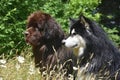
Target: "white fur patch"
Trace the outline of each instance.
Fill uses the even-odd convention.
[[[84,50],[86,46],[86,42],[85,41],[80,35],[77,34],[75,35],[70,36],[65,40],[62,41],[64,42],[66,47],[71,48],[75,49],[74,50],[74,52],[77,56],[81,56],[84,52]],[[71,32],[73,35],[75,32],[74,28]]]
[[[74,28],[71,32],[71,34],[74,34],[75,33],[75,29]]]

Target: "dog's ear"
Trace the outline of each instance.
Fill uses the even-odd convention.
[[[54,23],[54,20],[52,24],[52,22],[48,22],[44,25],[45,31],[45,37],[47,40],[51,39],[60,38],[58,39],[63,39],[64,38],[64,34],[61,29],[60,29],[58,24]]]
[[[72,19],[74,18],[69,17],[69,20],[70,24],[69,22],[70,26],[71,26],[77,22],[79,20],[75,19]]]
[[[82,15],[79,16],[80,22],[81,23],[86,27],[84,28],[89,29],[89,25],[84,16]]]
[[[75,23],[76,21],[76,20],[70,17],[69,18],[70,23]]]
[[[47,20],[51,18],[51,16],[49,14],[45,13],[44,14],[44,15],[46,19]]]

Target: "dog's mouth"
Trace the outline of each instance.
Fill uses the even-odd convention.
[[[67,47],[70,48],[77,48],[78,46],[79,45],[74,43],[74,44],[69,43],[69,45],[66,40],[62,40],[62,44]]]
[[[26,41],[27,45],[36,46],[40,46],[42,44],[39,42],[35,43],[37,42],[32,42],[28,41],[27,43]]]
[[[71,46],[71,48],[77,48],[78,44],[74,44],[76,45]]]
[[[66,40],[63,40],[62,43],[63,45],[69,48],[77,48],[78,46],[78,44],[70,44],[70,42],[68,46],[68,44],[65,43],[67,43]]]
[[[27,39],[25,39],[26,44],[28,45],[32,45],[34,44]]]

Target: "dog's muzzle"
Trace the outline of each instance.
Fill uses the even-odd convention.
[[[65,45],[65,40],[62,40],[62,45]]]
[[[67,41],[66,40],[62,40],[62,45],[63,45],[70,48],[75,48],[75,47],[79,45],[77,44],[75,44],[70,46],[66,45]]]
[[[26,31],[24,33],[25,37],[26,36],[30,35],[30,33]]]

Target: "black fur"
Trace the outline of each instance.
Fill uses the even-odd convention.
[[[119,51],[113,44],[107,36],[103,29],[95,22],[81,15],[78,20],[74,19],[70,19],[70,29],[72,30],[74,27],[76,34],[78,34],[83,37],[86,42],[86,47],[84,51],[84,54],[80,57],[78,58],[81,60],[79,64],[82,68],[83,67],[88,63],[89,63],[87,67],[87,68],[86,72],[90,73],[94,73],[102,76],[106,80],[110,79],[115,80],[120,80],[120,53]],[[109,72],[108,74],[104,74],[108,72]],[[88,24],[87,25],[87,26],[84,25]],[[90,56],[93,55],[92,57]],[[71,32],[70,33],[71,35]]]

